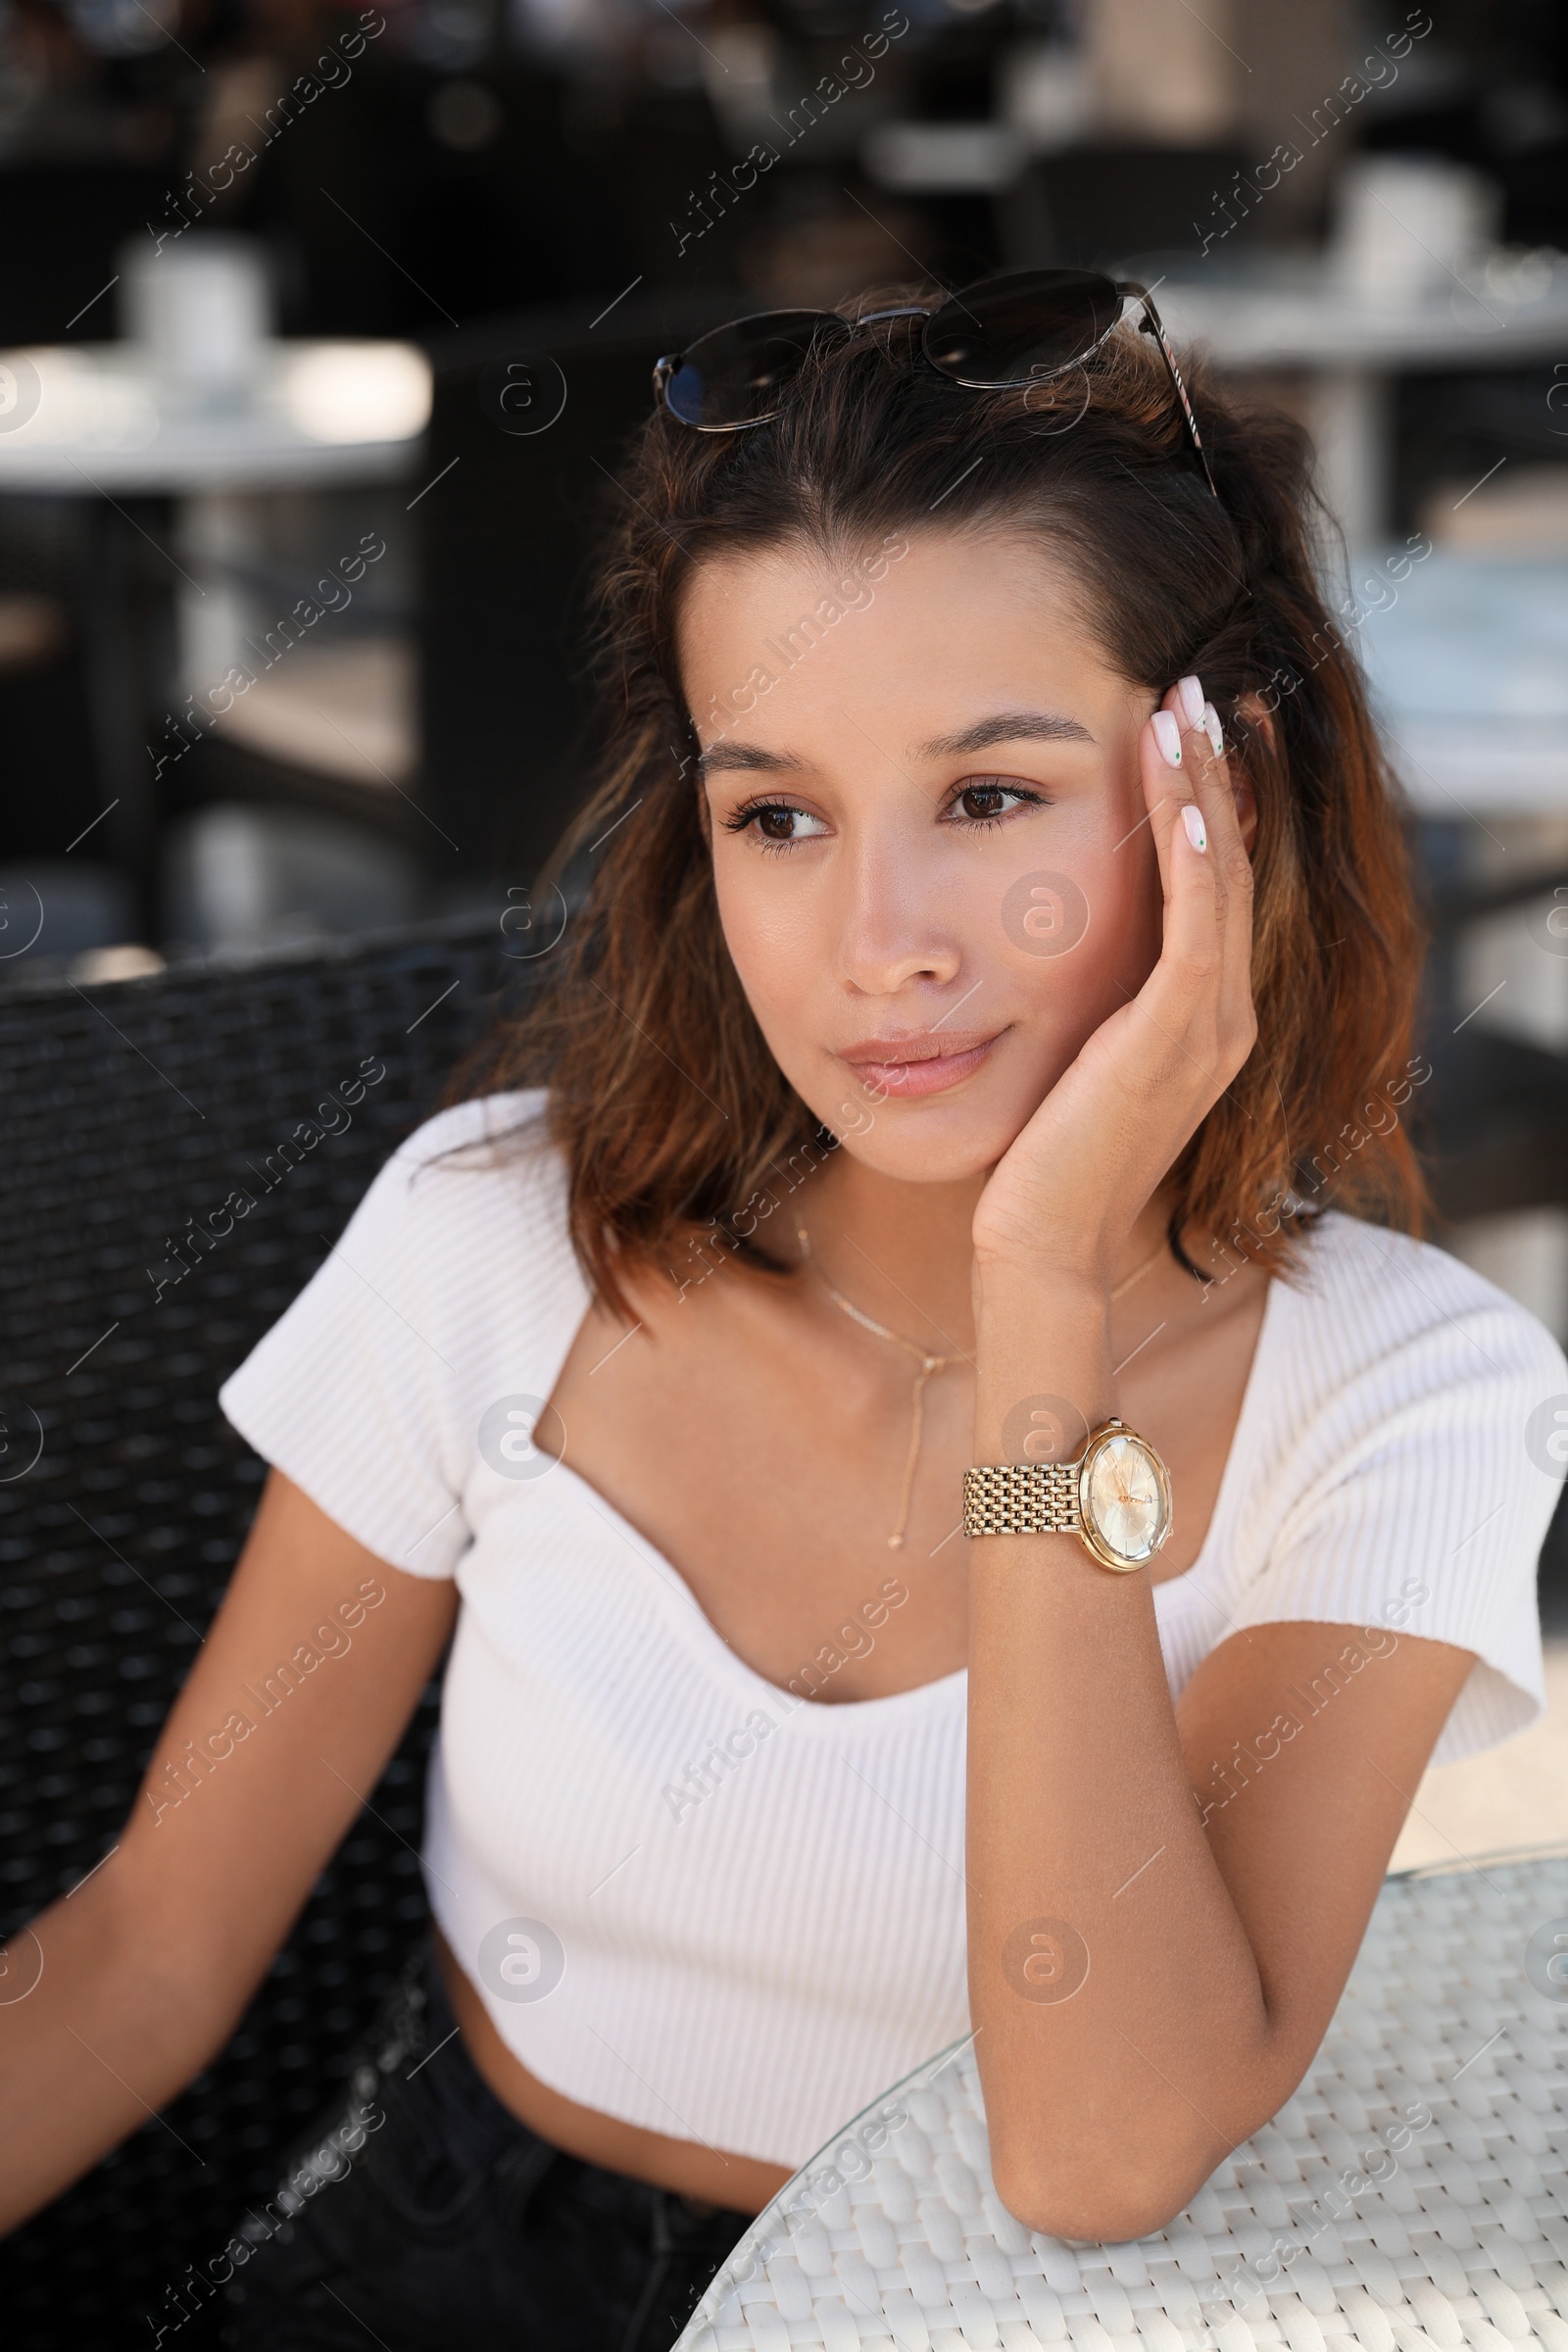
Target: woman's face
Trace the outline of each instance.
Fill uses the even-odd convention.
[[[795,549],[723,558],[701,567],[686,591],[679,633],[684,686],[697,724],[720,918],[738,975],[772,1054],[805,1102],[865,1163],[900,1179],[956,1182],[999,1160],[1096,1027],[1138,991],[1160,951],[1161,893],[1138,769],[1138,734],[1159,698],[1121,679],[1075,612],[1065,577],[1037,542],[930,529],[898,537],[856,566]]]

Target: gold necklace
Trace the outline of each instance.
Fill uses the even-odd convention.
[[[1167,1239],[1163,1236],[1153,1250],[1132,1272],[1110,1290],[1109,1298],[1113,1301],[1118,1298],[1148,1272],[1163,1254],[1167,1247]]]
[[[911,1430],[901,1492],[900,1509],[896,1530],[886,1539],[889,1548],[903,1548],[923,1425],[923,1390],[932,1374],[948,1366],[955,1357],[930,1354],[900,1334],[865,1314],[836,1289],[817,1265],[817,1273],[831,1299],[865,1330],[899,1347],[916,1359],[920,1367],[913,1384]],[[809,1238],[805,1227],[796,1228],[804,1256],[811,1256]]]
[[[954,1361],[955,1357],[930,1354],[899,1333],[864,1313],[836,1289],[816,1264],[816,1272],[831,1299],[861,1327],[914,1356],[920,1367],[913,1385],[910,1440],[904,1472],[898,1524],[887,1540],[889,1548],[903,1548],[915,1470],[923,1432],[923,1391],[928,1378]],[[1168,1246],[1163,1236],[1152,1251],[1109,1292],[1110,1300],[1118,1298],[1152,1268]],[[811,1258],[811,1248],[807,1228],[796,1228],[804,1258]]]

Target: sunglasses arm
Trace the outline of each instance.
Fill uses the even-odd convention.
[[[1152,298],[1143,286],[1134,281],[1116,281],[1116,292],[1139,301],[1145,314],[1140,330],[1154,338],[1179,403],[1190,436],[1202,467],[1210,492],[1218,499],[1219,495],[1186,388],[1173,351]]]

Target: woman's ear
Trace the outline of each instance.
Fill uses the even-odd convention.
[[[1263,735],[1272,753],[1277,754],[1278,745],[1273,712],[1259,693],[1250,692],[1241,697],[1237,705],[1237,714],[1255,730]]]
[[[1244,760],[1233,755],[1230,761],[1233,793],[1240,832],[1249,856],[1253,855],[1257,826],[1257,806],[1255,790]],[[1250,693],[1241,698],[1236,707],[1236,716],[1250,729],[1262,737],[1272,754],[1277,754],[1278,744],[1273,715],[1258,693]]]

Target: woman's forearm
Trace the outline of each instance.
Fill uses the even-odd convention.
[[[1074,1535],[1004,1536],[970,1541],[968,1815],[969,1987],[997,2180],[1004,2201],[1031,2226],[1073,2237],[1118,2238],[1162,2226],[1235,2142],[1255,2127],[1269,2025],[1251,1949],[1200,1826],[1178,1739],[1147,1569],[1122,1575],[1100,1568]],[[1026,1399],[1048,1393],[1072,1403],[1090,1429],[1117,1410],[1104,1290],[1092,1282],[995,1270],[981,1278],[974,1460],[1003,1461],[1004,1425]]]
[[[8,1940],[0,2000],[0,2235],[19,2225],[163,2108],[221,2047],[235,2020],[209,1997],[207,1952],[167,1949],[138,1913],[134,1886],[116,1884],[117,1854],[75,1893],[55,1903]]]

